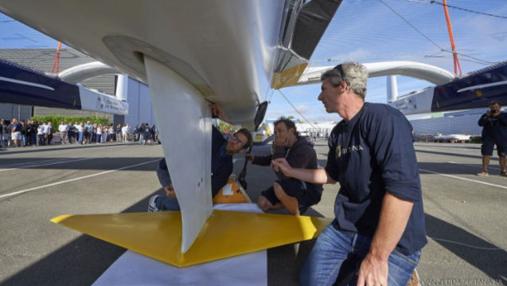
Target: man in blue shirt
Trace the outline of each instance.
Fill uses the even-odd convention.
[[[213,125],[212,129],[211,170],[212,175],[211,180],[211,187],[212,197],[216,195],[222,187],[226,185],[227,181],[233,170],[233,155],[247,149],[252,143],[252,137],[250,132],[244,128],[240,129],[227,140],[217,128]],[[176,194],[174,190],[165,159],[162,159],[159,163],[157,169],[157,175],[165,193],[165,196],[157,195],[152,196],[149,201],[148,211],[152,212],[166,210],[179,210],[179,205],[176,198]],[[216,105],[212,105],[212,115],[223,119],[222,111]]]
[[[340,183],[340,189],[335,202],[335,220],[319,236],[303,268],[300,276],[302,285],[333,285],[337,279],[342,283],[349,278],[350,285],[406,285],[419,260],[422,247],[426,244],[424,215],[420,182],[413,142],[411,125],[401,113],[388,105],[368,103],[364,102],[368,76],[366,68],[362,65],[354,63],[344,63],[324,73],[321,78],[322,84],[319,99],[324,105],[328,113],[337,113],[344,119],[335,126],[329,138],[329,147],[328,160],[325,169],[307,170],[292,168],[283,158],[275,160],[274,164],[287,176],[314,183]]]

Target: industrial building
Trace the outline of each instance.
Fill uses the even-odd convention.
[[[114,124],[127,123],[131,126],[135,126],[145,122],[151,125],[154,124],[154,118],[151,106],[151,99],[148,93],[148,87],[143,83],[129,77],[110,74],[108,75],[101,75],[81,82],[82,85],[106,94],[115,95],[119,84],[124,85],[120,92],[123,92],[122,98],[126,100],[129,105],[129,110],[128,115],[116,115],[105,113],[66,109],[35,106],[30,106],[7,103],[0,103],[0,118],[8,119],[15,117],[21,120],[25,120],[37,115],[53,115],[98,116],[107,118]],[[54,61],[55,53],[55,49],[0,49],[0,59],[15,63],[22,66],[38,71],[48,73],[51,69]],[[78,51],[71,48],[64,48],[60,50],[60,71],[79,65],[96,61],[96,60]]]

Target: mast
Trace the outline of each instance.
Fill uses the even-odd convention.
[[[61,47],[62,45],[60,41],[58,41],[57,47],[53,61],[52,67],[51,69],[51,73],[55,74],[59,73],[60,69],[60,53]]]
[[[462,73],[461,66],[456,49],[456,48],[453,35],[452,26],[448,10],[447,1],[443,0],[443,5],[446,21],[449,37],[451,45],[452,55],[453,53],[454,71],[454,75],[457,77],[461,77]]]

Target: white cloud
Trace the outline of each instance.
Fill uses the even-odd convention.
[[[336,60],[340,62],[348,61],[363,62],[370,58],[373,54],[371,51],[361,48],[360,48],[350,52],[338,54],[332,57],[331,58],[331,59]]]
[[[308,106],[304,105],[300,105],[296,106],[296,111],[304,115],[305,115],[306,111],[307,113],[309,109]]]

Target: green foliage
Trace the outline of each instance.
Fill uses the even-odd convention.
[[[235,132],[241,128],[241,126],[239,125],[233,125],[226,122],[222,120],[218,119],[217,121],[218,125],[216,126],[220,131],[223,134],[230,134]]]
[[[107,118],[94,116],[73,116],[51,115],[45,115],[43,116],[32,116],[32,120],[40,123],[44,123],[51,122],[52,126],[53,126],[53,130],[57,130],[56,129],[61,122],[64,122],[68,124],[83,123],[89,121],[93,124],[94,123],[101,125],[109,125],[111,124]]]
[[[221,120],[218,120],[218,124],[217,128],[221,131],[222,134],[227,134],[233,132],[234,128],[234,126],[225,122]]]

